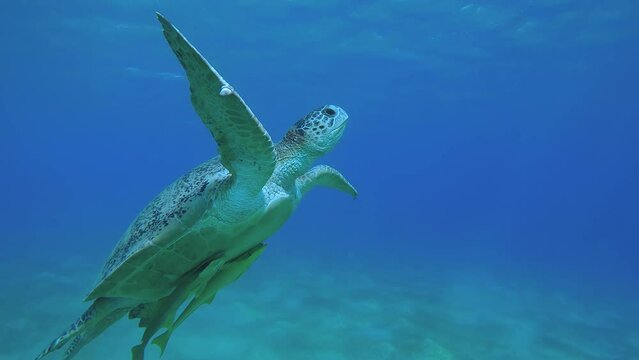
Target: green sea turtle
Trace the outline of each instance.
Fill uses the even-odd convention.
[[[332,149],[342,136],[348,117],[344,110],[334,105],[327,105],[311,112],[292,126],[281,142],[274,144],[266,131],[239,95],[210,65],[168,20],[157,14],[166,39],[185,70],[190,86],[192,103],[197,113],[218,144],[219,156],[203,163],[170,185],[146,206],[128,228],[104,266],[98,284],[84,300],[93,302],[89,309],[39,355],[37,360],[65,346],[64,359],[71,359],[85,345],[126,314],[135,319],[144,330],[141,342],[132,349],[132,359],[143,359],[145,346],[152,340],[163,352],[174,329],[200,306],[211,302],[218,290],[235,280],[258,258],[265,248],[264,241],[284,223],[306,193],[317,185],[335,188],[356,197],[357,191],[337,170],[325,165],[310,167],[316,159]],[[181,314],[175,313],[190,299]],[[162,334],[153,338],[162,329]]]

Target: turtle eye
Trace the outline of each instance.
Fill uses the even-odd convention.
[[[322,110],[322,113],[327,116],[331,117],[335,115],[336,115],[336,111],[330,108],[326,108]]]

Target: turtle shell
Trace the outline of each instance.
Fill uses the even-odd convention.
[[[146,300],[152,300],[167,295],[173,288],[179,277],[205,260],[206,255],[201,249],[211,249],[211,239],[206,239],[197,231],[192,229],[192,225],[202,218],[221,187],[230,180],[230,174],[221,164],[218,158],[214,158],[195,168],[167,187],[146,206],[128,228],[104,265],[97,285],[85,299],[90,300],[100,297],[125,297]]]

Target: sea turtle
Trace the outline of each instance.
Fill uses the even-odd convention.
[[[36,359],[40,359],[48,354],[65,346],[64,359],[70,359],[85,345],[126,314],[135,319],[144,330],[141,342],[132,349],[132,359],[143,359],[145,347],[159,330],[166,330],[152,341],[163,351],[174,329],[202,304],[210,303],[219,289],[237,279],[265,250],[264,241],[284,223],[306,193],[317,185],[335,188],[356,197],[358,192],[337,170],[325,165],[311,166],[316,159],[332,149],[342,136],[348,117],[344,110],[334,105],[326,105],[309,113],[290,128],[281,142],[274,144],[266,131],[239,95],[165,17],[157,13],[165,37],[184,69],[190,85],[192,103],[197,113],[218,144],[219,156],[201,164],[170,185],[148,204],[131,224],[106,262],[97,285],[84,300],[94,302],[69,329],[51,343]],[[188,299],[192,299],[177,317],[176,312]]]

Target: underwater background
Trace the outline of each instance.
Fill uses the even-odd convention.
[[[321,162],[338,168],[360,191],[357,201],[333,190],[313,189],[249,271],[177,330],[163,358],[190,360],[219,359],[639,359],[639,2],[632,0],[565,0],[505,1],[410,0],[168,1],[135,0],[75,1],[12,0],[0,3],[0,152],[0,318],[0,360],[32,359],[85,309],[82,299],[91,289],[106,258],[134,216],[170,182],[216,154],[216,145],[191,107],[185,74],[163,38],[154,10],[167,16],[241,95],[277,142],[289,126],[313,109],[330,102],[342,106],[351,117],[344,138]],[[141,332],[133,321],[123,320],[81,351],[77,359],[127,359]],[[148,359],[159,359],[159,351],[149,346]]]

